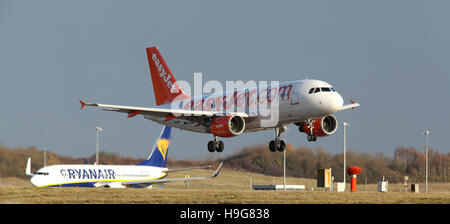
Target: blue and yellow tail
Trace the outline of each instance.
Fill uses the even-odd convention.
[[[153,150],[148,158],[142,162],[137,165],[143,165],[159,167],[166,167],[168,150],[170,143],[171,131],[171,127],[169,126],[164,126],[164,127],[159,137],[156,141],[153,147]]]

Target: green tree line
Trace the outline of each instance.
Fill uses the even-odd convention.
[[[358,178],[358,183],[375,183],[384,177],[393,183],[403,182],[404,176],[409,176],[412,182],[425,182],[425,152],[411,147],[406,148],[402,146],[395,149],[393,158],[380,153],[365,153],[348,150],[347,155],[347,166],[357,166],[363,168]],[[344,173],[343,162],[343,153],[332,154],[319,147],[313,149],[303,146],[296,148],[289,144],[286,148],[286,171],[288,176],[307,178],[316,178],[318,168],[331,168],[336,181],[342,181]],[[244,148],[233,154],[223,158],[225,168],[265,174],[275,176],[283,176],[283,153],[274,153],[269,151],[266,145],[257,145]],[[19,147],[9,148],[0,144],[0,177],[26,177],[24,173],[27,158],[32,157],[32,172],[43,166],[44,156],[43,150],[32,147],[23,148]],[[450,153],[442,154],[435,150],[429,149],[429,181],[434,182],[447,182],[449,177]],[[125,157],[118,154],[101,151],[99,155],[100,164],[119,164],[126,165],[140,163],[144,158]],[[83,164],[86,158],[89,164],[95,163],[95,155],[85,158],[75,158],[68,156],[61,156],[47,150],[46,155],[46,164]],[[218,161],[206,160],[168,160],[168,167],[184,167],[210,164],[214,165]]]

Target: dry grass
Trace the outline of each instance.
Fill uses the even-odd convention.
[[[342,193],[334,192],[310,191],[316,184],[316,180],[297,178],[288,178],[286,183],[306,185],[308,191],[258,191],[250,190],[250,177],[254,184],[282,184],[283,179],[279,177],[274,177],[251,173],[223,170],[218,178],[205,181],[190,181],[190,189],[186,189],[185,182],[167,183],[163,189],[137,189],[129,188],[125,189],[81,188],[36,188],[30,184],[28,180],[13,178],[0,178],[0,203],[51,203],[55,204],[66,203],[94,203],[98,204],[109,203],[137,203],[141,204],[148,203],[198,203],[215,204],[219,203],[282,204],[288,203],[301,204],[328,204],[345,203],[358,204],[362,203],[379,204],[408,204],[412,203],[439,204],[450,204],[450,184],[429,184],[430,194],[401,192],[400,184],[389,184],[389,193],[382,193],[376,192],[376,184],[358,185],[358,192],[354,193],[346,192]],[[191,177],[210,175],[212,170],[198,170],[190,172]],[[184,177],[184,172],[175,175],[171,173],[169,177]],[[424,183],[419,187],[424,190]]]

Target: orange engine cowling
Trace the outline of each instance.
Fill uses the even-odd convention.
[[[245,129],[245,121],[242,117],[233,115],[228,115],[230,116],[215,117],[212,121],[210,126],[210,130],[213,135],[214,133],[214,136],[225,137],[231,137],[236,136],[242,133]]]
[[[313,134],[318,137],[322,137],[331,135],[332,134],[337,130],[338,124],[337,120],[333,115],[330,115],[314,120],[312,129],[313,133],[310,133],[310,129],[309,129],[307,124],[303,122],[303,131],[307,134]]]

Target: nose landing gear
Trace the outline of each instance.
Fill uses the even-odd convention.
[[[311,142],[312,141],[316,141],[317,139],[316,135],[312,134],[308,134],[307,136],[307,140]]]
[[[317,139],[316,135],[314,134],[313,133],[313,128],[314,120],[310,119],[309,118],[306,122],[306,124],[309,130],[309,134],[307,135],[307,139],[309,142],[314,141],[318,140]],[[303,131],[303,127],[300,127],[299,129],[302,133]]]

